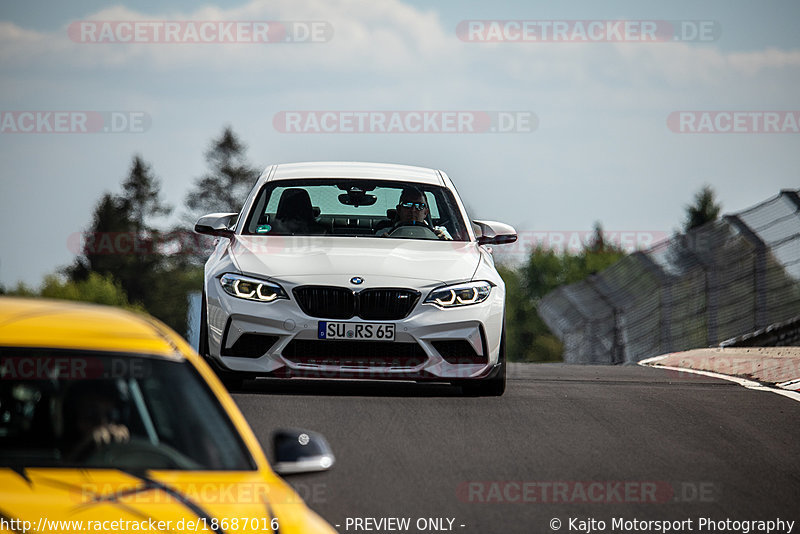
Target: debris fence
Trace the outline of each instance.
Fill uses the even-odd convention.
[[[538,304],[538,311],[543,320],[564,345],[564,361],[570,363],[627,363],[670,352],[710,346],[793,319],[800,313],[800,197],[797,190],[782,190],[780,194],[757,205],[664,241],[647,250],[633,253],[601,272],[581,282],[561,287],[545,295]]]

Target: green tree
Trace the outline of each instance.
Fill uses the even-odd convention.
[[[34,297],[38,296],[37,290],[20,281],[13,289],[9,289],[3,288],[3,292],[1,294],[10,296],[27,297]]]
[[[153,218],[168,214],[171,209],[160,200],[160,184],[153,174],[150,166],[139,156],[135,156],[126,179],[122,183],[123,195],[104,194],[96,206],[90,230],[84,234],[84,247],[82,256],[77,259],[75,264],[66,271],[71,280],[78,281],[85,280],[91,272],[113,276],[122,286],[131,301],[139,303],[156,315],[160,297],[153,289],[165,266],[165,258],[161,251],[161,233],[150,223]]]
[[[594,233],[588,245],[577,255],[564,254],[561,258],[566,271],[565,278],[565,283],[569,284],[584,280],[589,276],[596,274],[615,263],[625,255],[622,249],[606,240],[604,231],[601,222],[596,222],[594,226]]]
[[[498,265],[498,271],[506,284],[506,351],[508,359],[512,361],[560,361],[562,352],[562,346],[559,340],[551,334],[537,313],[534,301],[528,297],[521,269]]]
[[[155,288],[158,281],[163,277],[166,259],[160,248],[163,244],[161,232],[153,225],[153,219],[171,213],[171,208],[162,202],[160,192],[160,181],[154,176],[151,166],[143,161],[141,157],[135,156],[128,175],[122,186],[123,192],[117,201],[127,222],[132,244],[132,249],[121,248],[115,252],[121,257],[126,267],[119,279],[131,300],[142,303],[146,309],[172,326],[177,319],[161,313],[162,297]],[[177,328],[180,332],[186,328]]]
[[[194,224],[202,216],[210,213],[229,212],[239,212],[248,194],[259,175],[259,171],[248,162],[245,153],[247,148],[230,127],[225,127],[219,138],[213,140],[205,154],[208,170],[204,175],[196,179],[193,186],[186,196],[184,204],[186,210],[182,218],[182,224],[175,228],[173,232],[175,247],[181,251],[180,259],[185,268],[203,265],[211,251],[213,239],[193,233]]]
[[[34,297],[88,302],[126,308],[141,311],[141,307],[130,304],[122,286],[109,275],[104,276],[92,271],[84,280],[76,281],[71,280],[61,275],[56,274],[46,275],[39,290],[32,289],[20,283],[16,288],[7,294],[15,296]]]
[[[568,252],[558,253],[553,250],[542,247],[537,247],[532,250],[522,271],[527,296],[533,300],[537,300],[561,285],[569,284],[583,280],[589,276],[597,273],[615,263],[625,255],[624,251],[606,240],[602,226],[599,222],[595,224],[593,237],[580,253],[572,255]]]
[[[113,274],[121,281],[132,270],[129,266],[131,260],[127,256],[116,253],[120,242],[128,242],[132,225],[128,211],[120,198],[109,193],[105,193],[98,202],[94,210],[90,227],[83,235],[83,247],[82,254],[76,258],[75,263],[64,271],[72,281],[81,281],[87,279],[92,272],[99,273],[106,275]]]
[[[66,272],[71,281],[79,284],[90,279],[93,274],[111,278],[118,282],[130,302],[141,307],[180,333],[185,334],[187,329],[188,291],[202,287],[197,272],[186,269],[180,257],[173,258],[164,253],[163,247],[170,245],[154,223],[154,219],[169,214],[170,208],[161,201],[159,180],[155,177],[150,166],[140,157],[136,156],[122,185],[122,195],[104,194],[96,205],[90,229],[86,232],[83,253]]]
[[[141,307],[131,305],[121,285],[110,276],[92,272],[84,281],[74,282],[56,275],[49,275],[45,277],[43,284],[39,291],[39,296],[46,298],[72,300],[90,302],[132,309],[141,309]]]
[[[507,288],[506,334],[509,359],[517,361],[556,361],[562,358],[562,344],[552,333],[538,314],[537,307],[542,297],[560,286],[580,281],[607,268],[625,255],[623,251],[606,240],[601,223],[595,223],[593,239],[578,254],[560,253],[540,246],[532,249],[525,264],[515,269],[504,267],[499,269]]]
[[[160,181],[153,175],[151,166],[144,161],[138,154],[133,160],[127,179],[122,184],[123,193],[119,198],[121,204],[133,226],[133,230],[138,234],[143,234],[156,231],[154,227],[149,224],[152,218],[169,215],[172,208],[162,202],[160,198]]]
[[[246,148],[230,127],[226,127],[218,139],[213,140],[211,147],[206,151],[205,155],[209,170],[206,174],[195,180],[194,186],[188,193],[185,200],[192,226],[198,217],[208,213],[219,212],[239,212],[247,196],[259,174],[258,170],[249,164],[245,154]]]
[[[686,216],[683,225],[683,231],[687,232],[702,225],[717,219],[721,211],[721,206],[715,199],[715,194],[712,188],[708,185],[704,185],[702,189],[695,195],[693,204],[685,206]]]

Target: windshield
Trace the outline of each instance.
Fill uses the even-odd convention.
[[[0,348],[0,465],[31,467],[98,467],[130,469],[223,470],[254,470],[253,461],[232,423],[211,391],[192,365],[186,361],[170,361],[155,357],[64,350]]]
[[[244,235],[324,235],[468,241],[469,236],[453,194],[443,187],[411,183],[347,179],[315,179],[311,180],[289,180],[267,183],[258,194],[243,231]]]

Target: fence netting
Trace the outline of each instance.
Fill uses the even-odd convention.
[[[783,190],[779,195],[743,211],[729,215],[683,234],[679,234],[647,250],[633,253],[601,272],[581,282],[561,287],[547,294],[538,304],[538,311],[543,320],[564,345],[564,361],[572,363],[619,363],[634,362],[664,353],[717,345],[726,340],[791,319],[800,313],[800,197],[797,190]]]

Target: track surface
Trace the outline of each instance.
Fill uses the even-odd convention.
[[[726,381],[639,366],[586,366],[511,364],[507,392],[502,398],[465,398],[449,386],[366,382],[252,381],[233,396],[270,457],[272,429],[298,426],[325,434],[338,460],[331,472],[288,478],[309,504],[342,532],[434,532],[431,528],[417,530],[417,518],[452,518],[454,533],[550,533],[553,517],[563,521],[559,532],[570,532],[569,518],[604,520],[607,532],[613,532],[611,518],[647,520],[693,520],[692,530],[698,533],[700,517],[722,520],[795,520],[793,534],[800,531],[800,403],[775,394],[753,391]],[[347,518],[410,517],[409,530],[347,528]],[[526,497],[506,481],[533,483]],[[631,482],[628,498],[618,482]],[[493,483],[469,486],[475,480]],[[555,496],[554,486],[565,492]]]

